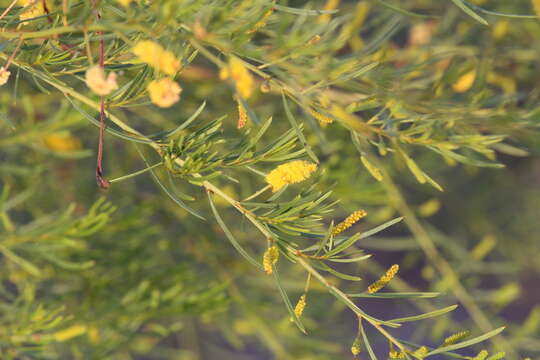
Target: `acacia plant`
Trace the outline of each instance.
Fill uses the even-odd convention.
[[[234,358],[233,352],[200,345],[205,337],[241,351],[253,335],[262,345],[253,358],[302,359],[358,358],[365,359],[521,359],[519,341],[527,338],[525,353],[531,352],[530,328],[504,335],[502,323],[479,303],[461,277],[462,267],[454,265],[433,229],[420,218],[432,216],[441,207],[439,196],[459,178],[450,173],[456,169],[502,168],[496,154],[526,156],[518,141],[529,142],[527,131],[533,131],[539,92],[531,80],[538,71],[525,65],[539,54],[511,37],[514,30],[529,39],[539,30],[533,6],[540,12],[540,3],[496,1],[493,10],[482,7],[488,1],[393,1],[161,0],[18,0],[2,2],[0,20],[1,147],[0,252],[1,282],[0,354],[2,359],[161,359]],[[423,261],[433,281],[411,284],[399,279],[400,266],[410,269],[410,261]],[[398,250],[404,243],[409,265],[394,264],[381,252],[372,257],[366,248]],[[494,246],[488,239],[473,254],[478,265]],[[458,307],[457,301],[470,321],[453,319],[451,312]],[[412,243],[384,237],[412,233]],[[506,40],[517,49],[501,53]],[[419,209],[408,202],[427,198]],[[426,336],[432,326],[437,339]]]

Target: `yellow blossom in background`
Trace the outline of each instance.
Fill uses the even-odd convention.
[[[85,334],[87,330],[86,326],[81,324],[77,324],[67,328],[63,330],[58,331],[54,333],[54,337],[56,341],[61,342],[66,341],[78,336]]]
[[[155,42],[146,40],[137,43],[132,51],[141,61],[148,64],[157,70],[169,75],[173,75],[180,69],[181,65],[175,55],[169,51],[165,50],[162,46]]]
[[[476,78],[476,72],[477,71],[473,70],[466,73],[459,78],[452,86],[453,90],[458,93],[462,93],[468,91],[472,86],[473,85]]]
[[[81,143],[79,139],[71,135],[67,132],[57,132],[59,133],[50,134],[43,137],[42,140],[45,146],[49,149],[58,152],[70,152],[80,150],[82,147]]]
[[[540,17],[540,0],[532,0],[532,2],[533,8],[537,16]]]
[[[98,95],[103,96],[107,95],[114,90],[118,88],[116,80],[116,75],[114,72],[110,72],[107,77],[102,67],[96,65],[89,68],[86,73],[85,77],[87,86],[95,93]]]
[[[220,73],[220,77],[224,78],[230,77],[234,80],[237,92],[242,98],[247,99],[252,95],[254,87],[254,81],[253,77],[249,71],[241,60],[235,57],[231,57],[229,63],[229,69],[225,70]]]
[[[272,274],[273,272],[273,268],[272,268],[277,262],[279,258],[279,251],[277,247],[278,246],[272,246],[267,249],[263,255],[263,265],[264,271],[268,274]]]
[[[19,0],[19,4],[24,7],[25,7],[25,11],[19,15],[19,17],[21,21],[37,17],[45,14],[45,10],[42,1],[38,0]]]
[[[124,7],[128,7],[134,0],[116,0],[118,3]]]
[[[334,10],[339,6],[340,2],[340,0],[327,0],[327,1],[323,9],[323,10],[328,11]],[[318,21],[320,23],[328,23],[331,19],[332,14],[323,14],[319,16]]]
[[[0,86],[6,84],[9,78],[11,73],[4,67],[2,67],[4,66],[0,67]]]
[[[266,176],[266,180],[271,186],[274,193],[288,184],[298,183],[303,181],[310,177],[310,176],[317,168],[316,164],[300,160],[296,160],[278,166],[277,168],[273,170]]]
[[[165,78],[160,80],[154,80],[150,82],[147,88],[151,101],[156,105],[164,108],[172,106],[174,103],[178,102],[180,98],[180,94],[182,90],[180,86],[170,78]]]

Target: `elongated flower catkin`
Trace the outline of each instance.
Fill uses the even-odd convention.
[[[339,234],[352,226],[361,219],[367,216],[367,212],[364,210],[359,210],[354,212],[350,215],[343,221],[336,226],[335,226],[333,230],[332,235],[335,236]]]
[[[372,284],[368,287],[368,293],[372,294],[380,290],[384,287],[394,278],[397,273],[399,269],[399,265],[395,264],[394,263],[388,270],[385,275],[380,278],[380,279]]]
[[[237,123],[237,128],[239,129],[243,128],[246,124],[247,120],[247,115],[246,111],[244,107],[240,101],[238,101],[238,115],[239,115]]]
[[[265,252],[263,256],[263,265],[264,271],[268,274],[272,274],[273,272],[273,268],[272,268],[277,262],[279,258],[279,251],[276,245],[268,248]]]
[[[288,184],[298,183],[303,181],[310,177],[311,175],[317,168],[316,164],[301,160],[296,160],[280,165],[269,173],[266,177],[267,183],[271,185],[273,192],[276,192]]]
[[[229,71],[230,77],[234,80],[237,92],[242,98],[247,99],[252,95],[254,86],[254,80],[251,74],[244,64],[241,60],[235,57],[231,57],[229,64]]]
[[[466,338],[470,335],[470,331],[466,330],[466,331],[459,332],[452,335],[448,337],[444,340],[443,346],[446,346],[454,344]]]
[[[297,318],[300,318],[302,315],[306,305],[306,296],[304,293],[299,299],[295,307],[294,312]]]
[[[481,350],[472,360],[485,360],[487,358],[488,354],[489,353],[485,350]]]
[[[325,126],[333,122],[333,119],[323,114],[312,109],[309,109],[309,114],[314,118],[319,121],[319,123],[323,126]]]
[[[274,12],[274,8],[272,7],[264,14],[260,20],[256,23],[255,24],[252,29],[249,30],[248,33],[252,33],[256,32],[266,26],[268,19],[273,13]]]
[[[396,351],[394,350],[389,352],[389,358],[392,359],[404,359],[406,357],[405,353],[401,351]]]

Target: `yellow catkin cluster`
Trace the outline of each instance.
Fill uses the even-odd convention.
[[[295,307],[294,312],[297,318],[300,318],[302,315],[306,305],[306,296],[304,293],[299,299]]]
[[[67,133],[57,133],[44,136],[42,140],[45,146],[49,149],[58,152],[70,152],[80,150],[82,147],[81,142],[79,139],[72,136]]]
[[[249,30],[248,33],[252,33],[256,32],[266,26],[268,19],[272,14],[274,12],[274,8],[270,8],[257,23],[256,22],[252,29]]]
[[[244,127],[246,125],[247,121],[247,113],[244,107],[240,101],[238,101],[238,115],[237,128],[240,129]]]
[[[368,293],[372,294],[380,290],[388,284],[395,276],[399,270],[399,265],[395,264],[389,268],[384,276],[383,276],[377,281],[372,284],[368,287]]]
[[[280,165],[269,173],[266,177],[267,183],[271,185],[273,193],[281,189],[288,184],[298,183],[303,181],[310,177],[311,174],[317,169],[317,165],[308,161],[296,160]]]
[[[170,107],[175,103],[179,101],[182,88],[175,82],[169,78],[164,78],[159,80],[154,80],[150,82],[147,88],[151,101],[156,105],[163,108]]]
[[[535,12],[537,16],[539,16],[540,18],[540,0],[532,0],[532,4]]]
[[[220,78],[223,80],[230,78],[235,82],[236,89],[238,94],[244,99],[248,99],[253,93],[255,82],[252,75],[241,60],[235,57],[231,57],[228,66],[221,69],[220,74]]]
[[[367,216],[367,212],[364,210],[357,210],[350,215],[343,221],[333,228],[332,235],[335,236],[339,234],[352,226],[361,219]]]
[[[146,40],[137,43],[132,50],[132,51],[141,61],[150,65],[155,69],[168,75],[174,75],[181,68],[181,64],[174,54],[169,51],[165,50],[162,46],[155,42]]]
[[[11,72],[7,70],[3,65],[1,68],[0,66],[0,86],[6,84],[10,76]]]
[[[116,80],[116,75],[114,72],[110,72],[107,77],[102,67],[96,65],[91,67],[86,71],[85,78],[87,86],[96,94],[102,96],[108,95],[110,93],[114,90],[118,88]]]
[[[466,330],[466,331],[459,332],[452,335],[446,338],[443,343],[443,346],[446,346],[454,344],[466,338],[470,335],[470,331]]]
[[[319,121],[319,123],[323,126],[325,126],[332,123],[333,121],[333,119],[321,113],[316,111],[313,109],[309,109],[309,114],[314,118]]]
[[[389,358],[392,359],[404,359],[406,356],[405,352],[392,350],[392,351],[389,352]]]
[[[487,358],[488,354],[489,353],[485,350],[481,350],[472,360],[485,360]]]
[[[273,267],[277,262],[279,258],[279,251],[276,245],[268,248],[265,252],[263,256],[263,265],[264,271],[268,274],[272,274],[273,272]]]
[[[413,355],[414,357],[419,358],[423,358],[427,355],[429,351],[427,347],[423,346],[419,348],[413,353]]]
[[[136,0],[116,0],[118,3],[124,7],[129,7],[129,6],[132,2],[136,2]]]
[[[25,12],[21,13],[19,17],[21,21],[22,21],[40,16],[45,14],[45,10],[42,1],[34,0],[19,0],[19,4],[24,7],[25,7]]]
[[[55,340],[59,342],[63,342],[84,334],[86,333],[87,329],[86,325],[81,324],[77,324],[62,330],[58,331],[53,334]]]

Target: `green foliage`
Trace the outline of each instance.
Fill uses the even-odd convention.
[[[0,272],[0,357],[8,359],[188,359],[249,357],[250,344],[258,344],[252,358],[303,359],[333,359],[348,353],[369,359],[404,358],[518,359],[540,353],[538,309],[532,308],[523,325],[500,311],[518,305],[522,288],[515,276],[529,273],[537,281],[538,266],[529,262],[538,244],[504,245],[495,239],[522,237],[525,243],[539,233],[524,230],[536,221],[538,191],[525,187],[504,192],[524,199],[521,219],[507,220],[509,211],[493,211],[492,194],[510,183],[519,160],[532,167],[536,159],[515,160],[538,152],[537,128],[539,91],[535,82],[539,24],[530,2],[478,1],[341,1],[202,0],[126,1],[97,1],[2,2],[0,56],[4,61],[0,73],[7,81],[0,91],[0,184]],[[368,208],[370,215],[356,227],[360,208]],[[96,180],[105,193],[100,195],[91,170],[97,157]],[[478,344],[490,340],[490,356]],[[449,315],[461,304],[460,320]],[[302,311],[290,300],[302,298]]]

